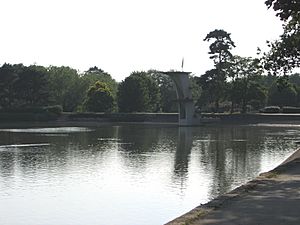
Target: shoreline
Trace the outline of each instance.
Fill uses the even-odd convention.
[[[16,127],[21,126],[28,126],[28,124],[35,127],[42,126],[108,126],[136,125],[140,126],[144,125],[149,126],[165,126],[180,127],[178,120],[178,113],[116,113],[112,114],[98,113],[63,113],[54,119],[46,120],[43,115],[37,114],[28,115],[26,114],[18,114],[12,115],[8,118],[2,117],[0,112],[0,127],[6,127],[12,125]],[[192,125],[187,127],[215,126],[242,125],[267,126],[275,124],[287,124],[293,126],[300,126],[300,114],[270,114],[254,113],[252,114],[203,114],[202,121],[198,124]]]
[[[166,225],[192,225],[227,224],[261,224],[297,224],[300,219],[300,215],[297,209],[300,205],[300,200],[298,197],[297,207],[295,207],[295,203],[291,198],[289,203],[286,199],[276,198],[276,191],[280,191],[281,195],[285,194],[289,195],[289,192],[294,191],[299,194],[300,184],[300,149],[298,149],[279,165],[270,171],[259,174],[259,176],[227,193],[216,198],[204,204],[198,206],[186,213],[165,224]],[[272,212],[273,211],[264,210],[263,204],[259,205],[260,201],[255,202],[255,199],[266,199],[265,192],[274,191],[273,201],[270,197],[270,200],[267,204],[270,207],[279,203],[279,207],[289,210],[294,208],[296,211],[295,215],[284,218],[286,216],[276,214],[276,211]],[[282,189],[277,189],[278,184],[282,185],[286,184],[288,188]],[[297,181],[296,185],[291,183]],[[278,212],[282,212],[280,208]],[[252,201],[248,199],[251,197]]]

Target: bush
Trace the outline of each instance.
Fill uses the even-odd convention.
[[[45,111],[51,113],[58,115],[59,115],[61,114],[63,110],[61,105],[53,105],[55,106],[50,106],[44,107]]]
[[[94,85],[90,87],[87,93],[87,97],[84,103],[86,110],[90,112],[111,112],[114,106],[114,99],[112,93],[107,84],[99,81],[97,81]]]
[[[22,114],[27,113],[37,114],[52,113],[58,115],[60,115],[62,112],[62,107],[59,105],[54,105],[54,106],[36,107],[27,107],[13,108],[9,108],[1,109],[0,112],[3,113],[18,113]]]
[[[57,119],[57,116],[53,114],[47,113],[2,113],[1,111],[0,116],[0,121],[10,122],[23,121],[49,121]]]
[[[19,107],[17,108],[5,108],[1,110],[1,112],[6,113],[41,113],[45,112],[44,108],[42,107]]]
[[[36,107],[29,107],[17,108],[1,109],[0,112],[0,121],[44,121],[55,120],[62,112],[62,107],[58,105],[54,105],[56,106]]]

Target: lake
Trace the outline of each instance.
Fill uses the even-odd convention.
[[[150,225],[163,224],[179,216],[195,207],[231,190],[255,177],[261,172],[271,170],[297,149],[296,142],[300,140],[300,126],[294,125],[269,125],[186,127],[137,125],[90,127],[52,127],[0,129],[0,225]]]

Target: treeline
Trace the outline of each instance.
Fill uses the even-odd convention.
[[[281,108],[286,106],[293,107],[300,107],[300,74],[296,73],[289,76],[275,77],[277,76],[267,75],[256,76],[250,77],[236,78],[218,85],[218,87],[212,88],[203,87],[201,95],[196,104],[202,112],[226,112],[230,113],[237,112],[245,113],[250,111],[254,112],[268,106],[277,106]],[[204,77],[200,77],[198,81],[199,83],[203,82]]]
[[[63,111],[71,112],[76,111],[82,111],[85,106],[85,102],[87,99],[87,90],[98,81],[105,83],[109,88],[111,94],[115,96],[118,84],[112,79],[110,75],[95,67],[90,69],[82,74],[79,74],[78,71],[69,67],[54,67],[56,66],[45,67],[36,65],[26,66],[22,64],[15,64],[13,65],[4,63],[0,69],[0,109],[3,111],[14,109],[27,108],[32,108],[53,105],[58,105],[62,107]]]
[[[222,112],[226,111],[231,113],[237,111],[244,113],[248,111],[255,111],[268,105],[273,105],[281,107],[286,106],[295,107],[300,106],[300,97],[299,74],[295,74],[287,76],[287,71],[280,76],[270,72],[269,60],[265,56],[258,58],[235,56],[231,53],[232,49],[236,47],[234,42],[231,38],[231,34],[223,30],[216,29],[207,34],[204,40],[210,43],[208,53],[214,64],[214,68],[207,71],[201,76],[197,78],[197,83],[202,89],[201,95],[197,103],[200,109],[205,111]]]
[[[156,71],[140,72],[134,72],[121,83],[116,82],[111,75],[96,67],[93,67],[82,73],[72,68],[63,66],[59,67],[52,66],[46,67],[37,65],[25,66],[22,64],[15,64],[13,65],[5,63],[0,68],[0,111],[17,111],[23,109],[33,109],[33,111],[40,107],[56,105],[61,107],[63,111],[70,112],[163,112],[175,112],[177,109],[175,100],[177,95],[170,79]]]
[[[40,107],[57,105],[65,112],[177,112],[176,93],[171,78],[155,70],[150,70],[146,72],[134,72],[120,83],[116,82],[110,75],[97,67],[93,67],[82,73],[69,67],[45,67],[36,65],[26,66],[19,64],[3,64],[0,68],[0,111],[7,111],[32,109],[33,111]],[[228,69],[213,68],[201,76],[191,76],[190,80],[195,104],[201,111],[210,112],[245,112],[251,110],[257,110],[267,105],[288,106],[300,106],[300,74],[294,74],[290,76],[276,77],[270,75],[266,76],[262,75],[263,71],[257,59],[234,56],[231,60],[227,62]],[[217,73],[220,72],[225,73],[220,78]]]

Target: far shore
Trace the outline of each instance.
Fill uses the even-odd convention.
[[[0,112],[0,125],[1,127],[9,125],[19,126],[31,124],[33,126],[52,126],[90,126],[113,125],[151,125],[174,126],[178,126],[178,113],[63,113],[58,116],[49,118],[36,114],[13,114],[9,115],[9,118],[2,117]],[[199,116],[199,120],[202,122],[199,126],[206,125],[232,125],[263,124],[300,124],[300,114],[290,114],[268,113],[231,114],[224,114],[204,113]]]

